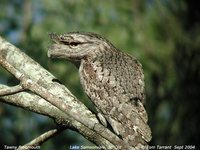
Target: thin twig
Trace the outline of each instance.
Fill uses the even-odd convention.
[[[49,139],[57,135],[61,132],[67,128],[63,126],[62,126],[60,127],[59,127],[55,129],[50,130],[46,132],[34,139],[28,143],[22,146],[18,146],[20,147],[16,150],[22,150],[27,149],[25,150],[36,148],[36,146],[39,146],[45,142]]]
[[[16,86],[4,88],[5,89],[0,89],[0,96],[4,96],[14,94],[25,90],[24,89],[21,85],[16,85]]]

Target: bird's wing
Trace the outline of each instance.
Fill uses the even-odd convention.
[[[139,99],[142,97],[144,84],[143,81],[143,76],[140,64],[139,63],[135,64],[137,60],[132,60],[131,65],[129,59],[132,59],[127,56],[127,58],[122,58],[128,61],[120,62],[116,61],[116,63],[112,61],[112,65],[108,62],[100,62],[96,61],[92,63],[85,61],[82,62],[79,70],[80,78],[83,87],[86,93],[94,103],[104,116],[111,125],[116,134],[120,134],[123,138],[134,143],[137,142],[134,140],[144,141],[148,142],[151,138],[151,131],[147,123],[147,115],[142,103]]]

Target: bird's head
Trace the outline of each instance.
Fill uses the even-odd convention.
[[[94,33],[84,32],[68,32],[70,33],[60,34],[61,35],[53,33],[49,34],[50,39],[51,38],[54,43],[49,49],[48,52],[48,57],[55,58],[60,58],[67,59],[73,61],[79,61],[84,58],[94,53],[101,53],[101,52],[106,50],[107,49],[112,49],[113,45],[107,40],[99,35]]]

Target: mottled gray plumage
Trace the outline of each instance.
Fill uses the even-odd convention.
[[[84,90],[96,107],[99,113],[98,115],[102,123],[106,126],[108,122],[112,127],[115,133],[121,136],[123,140],[129,143],[130,145],[139,149],[141,145],[144,145],[151,140],[151,131],[147,123],[147,114],[143,105],[144,95],[144,77],[141,65],[137,59],[119,50],[111,44],[108,40],[94,33],[72,32],[60,35],[50,33],[50,37],[55,43],[49,48],[48,54],[50,57],[61,58],[80,63],[79,68],[79,72],[80,80]]]

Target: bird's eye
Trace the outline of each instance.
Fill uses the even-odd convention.
[[[78,42],[71,42],[65,41],[61,41],[61,43],[65,44],[63,45],[68,45],[74,47],[78,46],[78,45],[82,43]]]
[[[72,42],[68,44],[71,46],[78,46],[78,44],[81,44],[77,42]]]

